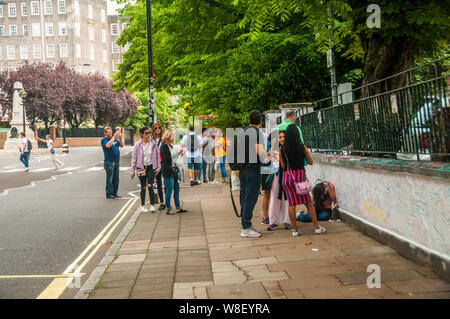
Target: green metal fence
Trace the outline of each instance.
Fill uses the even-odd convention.
[[[369,156],[381,156],[388,155],[395,157],[405,154],[414,154],[416,158],[420,160],[422,155],[427,154],[430,160],[450,161],[450,99],[448,93],[450,82],[450,74],[448,70],[449,57],[444,58],[353,90],[350,92],[359,98],[350,103],[342,104],[336,106],[326,107],[332,101],[331,97],[320,101],[315,102],[315,111],[299,117],[306,146],[325,151],[349,152],[360,155]],[[401,81],[400,77],[406,79],[406,84],[399,88],[391,90],[390,85],[396,81]],[[377,87],[378,94],[369,95],[373,87]]]

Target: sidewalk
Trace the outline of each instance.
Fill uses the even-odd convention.
[[[253,223],[255,229],[262,231],[263,236],[259,238],[240,238],[240,220],[234,214],[227,186],[200,185],[192,188],[183,186],[181,192],[182,206],[190,212],[171,216],[161,213],[141,213],[116,255],[88,297],[94,299],[153,298],[165,299],[178,298],[218,299],[321,298],[450,298],[450,285],[435,275],[429,268],[420,266],[403,258],[391,249],[364,235],[342,222],[320,222],[329,231],[325,234],[314,235],[311,224],[298,223],[301,237],[292,237],[290,230],[267,231],[265,226],[261,225],[261,196],[254,213]],[[369,289],[365,283],[369,274],[365,270],[370,263],[381,266],[381,288]]]

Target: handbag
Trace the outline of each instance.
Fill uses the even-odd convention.
[[[137,175],[140,176],[146,176],[146,170],[144,169],[140,169],[136,171]]]
[[[294,182],[294,188],[297,195],[304,195],[309,194],[312,190],[312,183],[307,179],[303,182],[297,183],[295,180],[291,170],[290,167],[289,163],[286,156],[287,164],[287,169],[290,173]]]

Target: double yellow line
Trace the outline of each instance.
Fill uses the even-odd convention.
[[[125,217],[133,206],[137,199],[138,198],[130,198],[112,220],[104,228],[74,261],[67,268],[63,273],[53,280],[45,290],[41,292],[37,299],[56,299],[60,297],[64,291],[72,282],[74,278],[83,276],[82,275],[81,271],[92,258],[101,246],[108,240],[112,233]],[[77,264],[82,261],[80,265]]]

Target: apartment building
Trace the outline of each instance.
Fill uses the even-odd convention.
[[[111,40],[111,30],[116,28],[107,14],[107,2],[103,0],[0,0],[7,3],[0,6],[0,71],[8,69],[15,70],[26,61],[30,63],[38,62],[55,63],[62,61],[79,72],[85,73],[98,72],[106,77],[110,76],[113,70],[112,61],[113,50],[116,50]],[[121,52],[117,58],[121,63]],[[121,25],[117,22],[117,26],[120,30]]]

